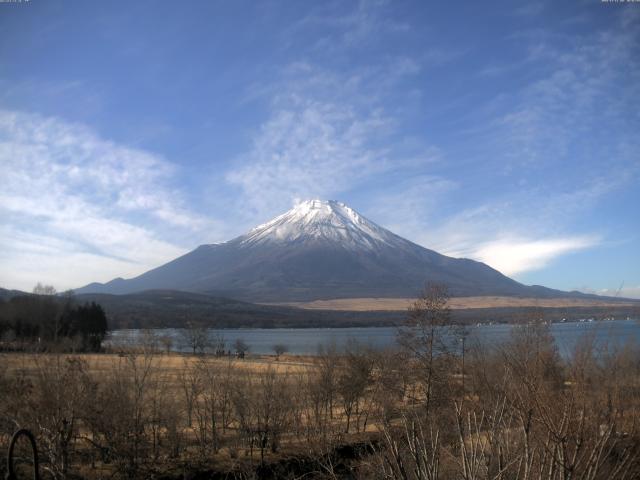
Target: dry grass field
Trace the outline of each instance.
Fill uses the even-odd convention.
[[[632,342],[622,348],[603,348],[590,337],[583,337],[570,358],[560,357],[547,323],[541,322],[521,325],[503,346],[474,346],[462,354],[445,351],[437,326],[444,320],[441,297],[424,298],[431,305],[414,318],[413,328],[404,332],[402,347],[396,351],[378,351],[354,344],[341,353],[330,348],[316,356],[249,356],[244,359],[206,355],[165,354],[156,349],[104,354],[0,353],[0,450],[6,449],[9,437],[18,428],[29,428],[36,436],[46,479],[96,479],[274,478],[409,480],[436,478],[443,480],[533,478],[542,480],[640,478],[640,346]],[[562,475],[564,471],[576,472],[570,478]],[[430,478],[425,471],[439,472]],[[0,464],[0,478],[6,473]]]
[[[452,310],[463,309],[517,307],[549,307],[554,308],[584,307],[637,306],[637,302],[622,300],[604,300],[594,299],[564,298],[547,299],[491,296],[478,296],[474,297],[455,297],[449,299],[448,305]],[[309,302],[290,302],[277,304],[313,310],[366,311],[405,311],[416,300],[411,298],[349,298],[343,299],[318,300]]]
[[[18,371],[27,373],[34,372],[42,365],[49,363],[54,359],[58,358],[63,361],[74,358],[81,358],[86,364],[88,373],[99,377],[113,371],[126,360],[125,356],[116,353],[88,354],[66,354],[0,353],[0,361],[6,374],[10,374]],[[273,355],[251,355],[241,360],[231,357],[231,361],[235,370],[248,373],[259,373],[270,369],[278,373],[303,373],[313,366],[313,361],[311,357],[287,355],[282,355],[278,361]],[[155,369],[161,371],[165,378],[178,378],[180,374],[206,359],[207,364],[214,368],[222,368],[227,366],[230,360],[226,357],[218,358],[211,356],[207,356],[172,353],[168,354],[153,354],[153,364]]]

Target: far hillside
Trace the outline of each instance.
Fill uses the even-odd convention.
[[[146,328],[180,328],[190,325],[195,325],[212,328],[324,328],[390,326],[401,325],[406,319],[411,298],[383,299],[346,299],[280,304],[257,304],[224,297],[173,290],[151,290],[123,295],[99,294],[81,294],[73,296],[76,305],[98,304],[104,311],[109,329]],[[508,323],[518,323],[527,319],[533,310],[544,316],[547,320],[556,321],[586,318],[640,318],[640,302],[622,299],[605,300],[549,299],[545,300],[507,297],[459,297],[450,299],[451,317],[455,323],[469,324],[493,322]],[[28,303],[33,294],[0,289],[0,313],[18,301]]]
[[[307,309],[289,305],[261,305],[226,298],[178,291],[156,290],[124,295],[92,294],[77,295],[82,302],[97,302],[105,308],[111,328],[178,328],[193,324],[215,328],[288,328],[394,326],[401,324],[406,320],[409,299],[402,299],[393,310],[375,305],[369,309],[335,309],[329,303],[322,308]],[[640,302],[622,302],[616,303],[573,305],[536,305],[532,303],[527,306],[497,304],[493,306],[468,304],[466,308],[452,308],[451,315],[453,321],[460,323],[495,322],[507,323],[524,321],[532,310],[539,312],[548,320],[555,321],[585,318],[623,318],[640,316]],[[461,301],[454,298],[453,303]]]

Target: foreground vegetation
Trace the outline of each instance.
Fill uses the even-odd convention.
[[[586,479],[637,478],[640,473],[640,349],[632,343],[621,348],[596,347],[593,337],[582,338],[571,359],[560,358],[547,327],[535,314],[530,322],[514,330],[511,341],[499,347],[470,346],[464,330],[455,328],[461,347],[451,351],[443,342],[441,327],[449,322],[445,293],[434,287],[410,309],[409,327],[398,336],[402,347],[396,351],[374,351],[352,342],[343,353],[327,347],[313,357],[255,357],[243,360],[230,357],[164,354],[150,342],[139,351],[108,355],[10,354],[0,355],[0,437],[3,447],[14,429],[25,426],[36,434],[46,474],[53,478],[199,478],[214,478],[218,474],[233,478],[522,479]]]

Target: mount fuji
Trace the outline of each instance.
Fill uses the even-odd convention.
[[[104,284],[93,283],[79,289],[77,293],[99,293],[122,294],[155,289],[178,290],[224,296],[256,302],[282,302],[365,297],[415,297],[427,281],[446,284],[452,296],[483,296],[487,295],[542,297],[568,296],[568,293],[537,286],[524,286],[483,263],[468,259],[448,257],[413,243],[370,221],[345,204],[334,201],[311,200],[299,204],[287,212],[253,229],[246,234],[223,243],[204,245],[168,263],[128,280],[118,278]]]

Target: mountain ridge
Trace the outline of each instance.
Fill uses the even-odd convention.
[[[344,204],[336,201],[309,200],[235,238],[223,243],[202,245],[184,255],[131,279],[117,278],[104,284],[93,283],[79,289],[77,293],[101,293],[122,294],[155,289],[172,289],[234,298],[255,302],[310,301],[322,299],[364,297],[415,297],[427,281],[448,285],[451,296],[503,295],[508,296],[537,296],[541,297],[580,296],[585,294],[559,291],[540,286],[525,286],[484,264],[470,259],[448,257],[411,242],[378,225]]]

